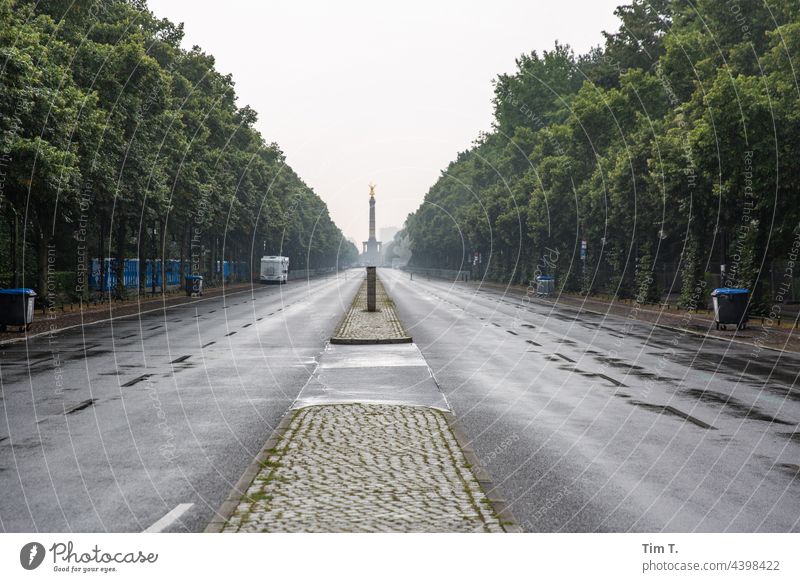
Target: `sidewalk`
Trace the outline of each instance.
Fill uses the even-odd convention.
[[[389,340],[407,336],[381,284],[378,304],[382,310],[360,318],[363,285],[338,328],[349,338],[369,339],[372,344],[336,345],[332,341],[321,355],[317,366],[292,407],[207,528],[206,532],[489,532],[520,531],[504,502],[486,495],[494,488],[471,448],[460,433],[448,405],[418,347],[412,343],[392,345]]]
[[[254,287],[254,283],[239,283],[216,287],[205,287],[202,297],[187,297],[184,291],[174,293],[163,296],[149,297],[145,295],[122,301],[107,300],[101,303],[78,304],[70,305],[70,310],[63,309],[53,313],[43,313],[41,306],[47,297],[37,297],[37,304],[30,330],[26,332],[12,331],[0,332],[0,344],[24,341],[31,336],[47,332],[56,332],[65,328],[86,324],[102,320],[136,314],[142,312],[191,302],[246,291]]]
[[[729,325],[727,330],[716,330],[713,311],[702,310],[698,312],[691,312],[671,306],[648,304],[639,304],[610,299],[588,298],[563,294],[556,299],[548,302],[558,306],[567,306],[587,311],[629,318],[683,331],[705,337],[792,352],[800,352],[800,331],[785,323],[781,325],[759,317],[752,318],[747,324],[747,329],[737,331],[734,326]]]
[[[700,336],[778,350],[800,353],[800,329],[794,328],[794,320],[779,322],[755,316],[749,321],[745,330],[736,330],[729,326],[727,330],[715,330],[713,311],[702,309],[691,313],[671,305],[655,304],[638,304],[633,301],[614,298],[590,297],[563,293],[552,299],[532,297],[530,301],[550,305],[556,308],[563,307],[600,314],[627,318],[636,321],[646,322]],[[527,290],[527,286],[514,284],[504,284],[487,281],[476,281],[465,282],[433,277],[438,280],[473,289],[485,288],[503,292],[508,298],[521,300]],[[426,276],[422,275],[420,279],[424,280]]]

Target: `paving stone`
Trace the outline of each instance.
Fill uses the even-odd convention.
[[[282,441],[264,465],[224,528],[224,532],[368,532],[372,531],[437,532],[502,532],[503,528],[467,463],[443,415],[437,410],[421,407],[375,404],[339,404],[307,407],[296,412]]]
[[[331,341],[335,342],[360,341],[389,341],[410,340],[397,314],[393,303],[386,292],[380,280],[376,281],[376,312],[367,312],[367,284],[366,279],[357,292],[351,305],[341,322]]]

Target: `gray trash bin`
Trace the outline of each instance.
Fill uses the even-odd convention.
[[[35,299],[37,295],[32,289],[26,288],[14,288],[10,289],[0,289],[0,331],[5,331],[7,326],[19,326],[21,331],[24,329],[29,329],[33,320]]]
[[[747,309],[750,291],[742,288],[718,288],[713,290],[711,294],[713,301],[716,329],[726,329],[726,325],[736,325],[738,329],[745,329],[748,318]]]
[[[187,275],[185,278],[186,282],[186,286],[185,288],[187,296],[194,296],[203,294],[203,276],[197,275]]]
[[[549,297],[555,294],[555,282],[554,277],[546,275],[541,275],[536,277],[536,292],[537,296],[545,297]]]

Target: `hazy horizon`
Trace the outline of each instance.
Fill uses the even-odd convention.
[[[185,24],[184,47],[198,46],[215,58],[218,71],[232,74],[241,106],[248,105],[258,112],[257,128],[268,142],[277,141],[293,169],[328,205],[332,218],[348,237],[358,242],[367,238],[368,182],[376,183],[377,228],[401,227],[408,213],[416,209],[443,169],[484,131],[491,130],[493,89],[491,80],[501,73],[514,71],[516,58],[523,54],[552,48],[556,40],[581,53],[602,42],[602,30],[617,30],[618,22],[612,11],[621,2],[605,0],[588,5],[572,0],[553,3],[534,2],[519,6],[507,0],[492,3],[489,11],[484,4],[461,5],[450,0],[435,4],[416,1],[397,7],[351,2],[330,5],[319,2],[274,2],[249,6],[241,0],[226,1],[224,11],[212,0],[148,0],[154,15]],[[536,18],[541,6],[547,6],[546,18]]]

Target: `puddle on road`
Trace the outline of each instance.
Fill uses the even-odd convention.
[[[613,368],[619,369],[624,371],[624,376],[630,376],[638,378],[675,384],[680,384],[680,379],[649,372],[642,366],[628,363],[618,358],[613,358],[605,356],[597,356],[596,354],[595,359]]]
[[[557,311],[549,312],[546,317],[550,318],[551,317],[561,321],[567,322],[571,323],[579,321],[577,315],[571,315],[573,316],[566,315]]]
[[[138,383],[146,380],[152,376],[154,374],[146,374],[139,376],[121,385],[123,386],[120,387],[131,387]]]
[[[26,439],[13,441],[13,445],[10,440],[3,446],[11,446],[15,449],[20,448],[26,448],[24,449],[33,448],[42,448],[43,442],[37,438],[30,438]],[[45,419],[41,419],[40,422]]]
[[[595,359],[612,367],[621,369],[642,371],[646,369],[641,366],[634,364],[627,363],[622,360],[618,358],[614,358],[605,356],[599,356],[595,358]]]
[[[795,387],[798,363],[797,359],[787,354],[777,355],[762,353],[756,361],[746,357],[740,357],[730,353],[726,354],[709,351],[699,351],[695,352],[681,352],[669,354],[660,354],[672,361],[691,368],[718,374],[725,374],[737,380],[743,379],[756,382],[769,378],[770,382],[782,383],[786,395],[795,400],[800,400],[800,391]]]
[[[777,424],[790,426],[795,424],[774,417],[762,411],[754,406],[750,406],[732,397],[719,392],[709,390],[691,389],[681,391],[684,393],[698,399],[702,402],[710,404],[720,405],[723,412],[735,417],[767,422]]]
[[[784,473],[787,474],[793,478],[800,478],[800,465],[792,463],[777,463],[773,466],[779,469]]]
[[[584,377],[603,380],[616,387],[628,387],[628,386],[604,374],[586,371],[567,364],[558,366],[559,370],[567,371],[576,373]]]
[[[75,353],[66,358],[64,358],[68,361],[74,361],[96,356],[103,355],[111,354],[113,350],[92,350],[85,353],[81,351]]]
[[[707,429],[716,430],[714,427],[686,413],[668,405],[659,405],[647,403],[636,400],[630,400],[630,404],[651,412],[680,418],[702,428]]]
[[[601,373],[598,373],[594,375],[599,378],[603,379],[618,387],[628,387],[623,383],[618,381],[606,375]]]
[[[85,409],[93,405],[97,400],[93,398],[94,399],[89,399],[85,400],[78,404],[64,411],[64,415],[70,415]]]
[[[543,357],[549,361],[554,361],[558,362],[565,361],[571,363],[576,363],[576,361],[568,357],[558,353],[548,354]]]

